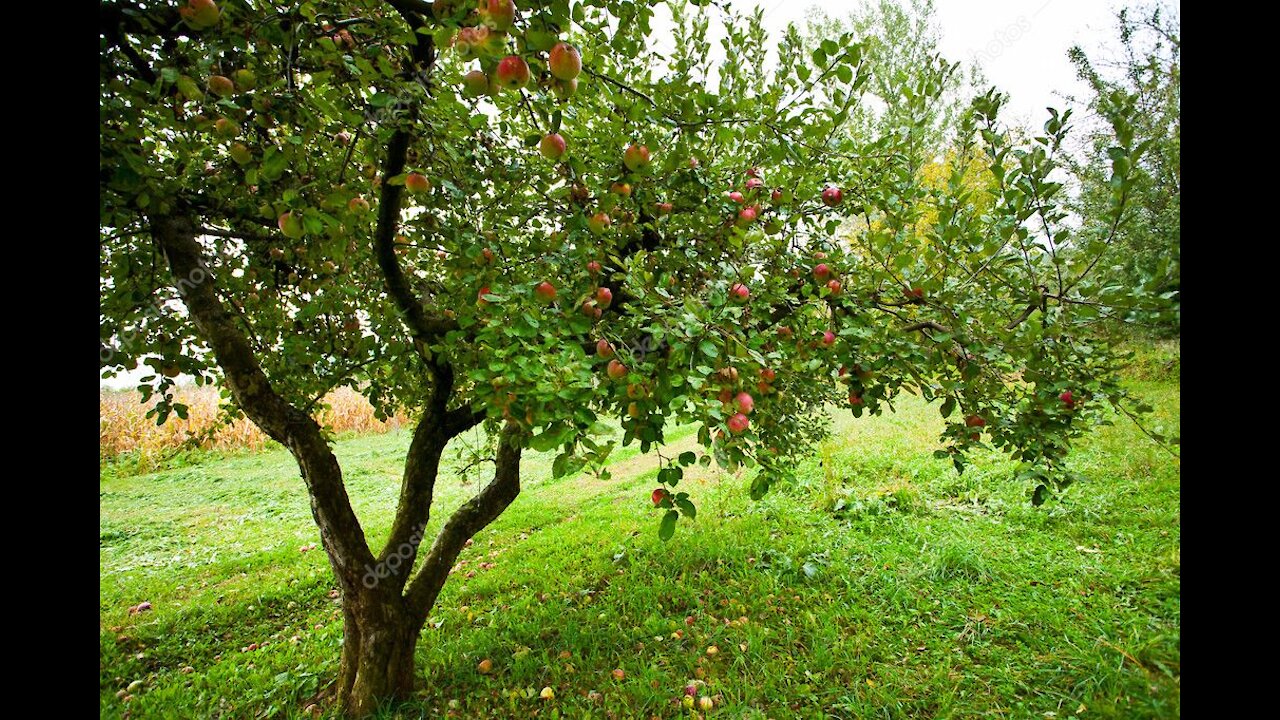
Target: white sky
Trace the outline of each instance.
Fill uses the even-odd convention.
[[[1011,95],[1005,120],[1039,127],[1048,116],[1043,108],[1051,106],[1063,109],[1067,105],[1058,93],[1084,95],[1084,88],[1077,80],[1065,53],[1074,44],[1081,44],[1092,57],[1094,48],[1118,43],[1114,28],[1114,12],[1127,4],[1118,0],[935,0],[935,21],[942,33],[941,52],[948,60],[980,65],[988,83]],[[758,6],[765,10],[764,21],[771,35],[780,34],[789,22],[802,25],[816,3],[809,0],[729,0],[729,5],[744,12]],[[824,0],[819,7],[833,18],[849,14],[868,0]]]
[[[941,32],[941,52],[950,60],[980,65],[988,82],[1010,95],[1005,121],[1038,128],[1046,118],[1045,106],[1066,107],[1063,94],[1085,94],[1065,54],[1073,44],[1080,44],[1093,56],[1096,49],[1115,46],[1114,12],[1125,4],[1120,0],[935,0],[935,20]],[[803,24],[813,3],[806,0],[728,0],[730,5],[743,12],[762,6],[766,25],[771,37],[779,37],[788,23]],[[849,14],[866,0],[825,0],[820,5],[828,15],[836,17]],[[101,387],[132,387],[144,372],[136,372],[114,380],[101,380]],[[664,32],[662,21],[654,22],[654,37],[661,38]],[[713,43],[713,55],[723,56],[718,43]]]

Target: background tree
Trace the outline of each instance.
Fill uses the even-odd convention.
[[[937,24],[933,0],[871,0],[845,17],[833,17],[819,10],[807,25],[806,34],[811,43],[835,39],[847,33],[866,45],[866,63],[870,69],[868,85],[861,102],[853,109],[847,132],[864,139],[890,132],[904,133],[912,140],[906,147],[915,156],[918,165],[938,159],[953,141],[971,101],[985,83],[980,67],[945,60],[940,51],[941,31]]]
[[[1111,182],[1122,191],[1089,233],[1067,242],[1055,171],[1068,124],[1055,113],[1030,146],[1015,145],[996,120],[1003,98],[994,90],[976,99],[956,133],[956,160],[945,183],[921,173],[918,138],[891,126],[864,138],[847,130],[874,79],[866,45],[849,35],[807,40],[793,27],[779,40],[777,66],[767,67],[762,17],[692,12],[707,2],[673,2],[675,52],[663,59],[648,47],[652,6],[606,0],[305,2],[283,6],[247,0],[164,2],[119,0],[101,4],[101,364],[105,375],[147,364],[140,392],[157,398],[157,420],[184,412],[171,393],[179,374],[221,385],[235,407],[295,455],[342,599],[344,641],[335,695],[342,711],[359,716],[412,690],[416,640],[461,548],[519,495],[521,449],[556,450],[556,476],[605,465],[607,421],[621,422],[624,442],[660,449],[668,424],[697,423],[702,452],[665,458],[653,498],[663,539],[698,510],[678,482],[692,463],[752,469],[751,494],[764,493],[825,430],[824,407],[879,414],[903,390],[938,400],[947,422],[939,452],[961,468],[970,449],[992,445],[1023,460],[1023,478],[1037,502],[1070,476],[1062,465],[1071,441],[1125,399],[1108,345],[1079,334],[1081,319],[1129,296],[1121,290],[1092,296],[1094,267],[1125,221],[1124,202],[1137,149],[1121,142]],[[328,432],[313,419],[321,397],[339,385],[357,388],[384,414],[398,408],[416,419],[390,532],[370,538],[352,509]],[[441,454],[453,438],[479,425],[489,433],[493,478],[427,534]],[[945,93],[947,67],[926,62],[905,80],[912,118]],[[724,23],[727,64],[710,66],[710,22]],[[991,168],[983,201],[965,176],[976,157]],[[855,220],[867,229],[848,242],[837,233]]]
[[[1085,102],[1093,122],[1081,137],[1079,158],[1070,165],[1079,183],[1079,197],[1073,206],[1088,230],[1099,231],[1100,212],[1108,206],[1114,191],[1110,183],[1113,147],[1127,145],[1144,149],[1132,171],[1132,184],[1127,192],[1136,217],[1118,231],[1112,253],[1103,262],[1107,280],[1145,290],[1150,299],[1118,311],[1115,318],[1131,326],[1136,323],[1163,335],[1178,335],[1180,326],[1180,26],[1177,13],[1157,3],[1120,10],[1116,16],[1119,53],[1096,53],[1092,59],[1081,46],[1072,47],[1068,56],[1090,89]],[[1117,124],[1111,121],[1118,115],[1126,117]]]

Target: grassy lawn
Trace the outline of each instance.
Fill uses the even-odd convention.
[[[463,553],[417,649],[422,692],[386,717],[494,717],[635,718],[688,716],[679,699],[690,681],[716,702],[709,718],[1131,718],[1180,716],[1180,468],[1125,419],[1098,430],[1072,457],[1073,469],[1090,478],[1039,509],[1028,504],[1029,488],[1010,482],[1012,463],[995,456],[981,458],[962,476],[931,456],[941,420],[935,408],[912,398],[890,416],[858,420],[838,413],[831,438],[799,472],[799,482],[775,488],[759,503],[747,498],[748,477],[703,470],[680,483],[700,505],[696,522],[681,521],[674,539],[661,543],[650,497],[658,462],[629,448],[617,454],[612,480],[550,478],[550,454],[525,453],[523,495]],[[100,714],[110,718],[295,717],[336,671],[342,623],[323,551],[299,552],[318,539],[301,481],[288,453],[274,449],[128,478],[104,471],[100,485]],[[376,548],[389,531],[408,432],[347,438],[336,444],[353,502]],[[1179,391],[1177,382],[1139,381],[1134,386],[1157,407],[1157,422],[1177,435]],[[478,488],[448,472],[437,489],[432,527]],[[129,616],[130,605],[151,602],[154,610]],[[694,447],[687,430],[671,449]],[[479,674],[477,662],[492,659],[493,674]],[[127,703],[116,694],[138,680]],[[549,685],[555,698],[537,697]]]

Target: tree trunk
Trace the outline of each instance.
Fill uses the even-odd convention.
[[[337,703],[343,717],[362,718],[373,714],[380,705],[406,699],[414,689],[414,652],[423,623],[405,612],[398,597],[375,594],[356,599],[344,599],[344,638],[338,681]]]

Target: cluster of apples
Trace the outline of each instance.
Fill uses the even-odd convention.
[[[825,287],[828,291],[830,296],[839,296],[843,290],[843,286],[840,280],[835,276],[835,272],[831,266],[825,262],[827,255],[825,252],[819,251],[814,253],[813,258],[818,261],[812,268],[812,275],[817,282]]]
[[[734,221],[739,227],[748,227],[760,220],[766,214],[761,204],[765,186],[761,169],[757,167],[752,167],[746,173],[747,177],[741,188],[728,191],[726,197],[731,201],[741,206]],[[821,199],[824,205],[834,208],[843,203],[843,191],[835,186],[828,186],[821,192]],[[781,231],[783,224],[781,219],[776,214],[765,223],[764,228],[765,234],[774,235]],[[784,194],[781,188],[775,187],[769,193],[769,198],[775,207],[784,201]],[[690,158],[690,168],[696,168],[698,164],[696,159]]]
[[[717,371],[715,378],[722,386],[716,397],[722,404],[722,409],[732,414],[726,424],[732,434],[740,434],[748,429],[750,425],[749,415],[755,410],[756,398],[740,384],[740,372],[736,367],[726,366]],[[776,370],[762,366],[758,371],[758,380],[756,384],[756,391],[761,397],[776,393],[773,384],[777,376]]]
[[[494,94],[504,89],[517,90],[526,87],[532,78],[532,72],[527,61],[519,55],[510,54],[500,57],[507,48],[507,34],[514,25],[517,11],[514,0],[481,0],[477,9],[467,19],[452,41],[454,50],[462,60],[478,59],[482,67],[463,74],[462,94],[466,97],[479,97],[485,94]],[[546,63],[551,76],[548,86],[560,99],[566,99],[576,92],[582,67],[580,52],[573,46],[564,42],[557,42],[549,51]],[[443,10],[437,9],[437,15],[454,12],[451,7]],[[437,2],[435,8],[450,4]]]
[[[741,227],[747,227],[758,221],[762,216],[764,212],[758,200],[763,193],[764,184],[759,167],[752,167],[746,173],[747,177],[741,189],[730,190],[726,195],[730,201],[743,206],[738,212],[734,222]],[[765,231],[771,235],[781,230],[781,220],[775,217],[766,224]],[[775,204],[781,201],[783,196],[781,189],[775,188],[770,192],[770,199]]]

